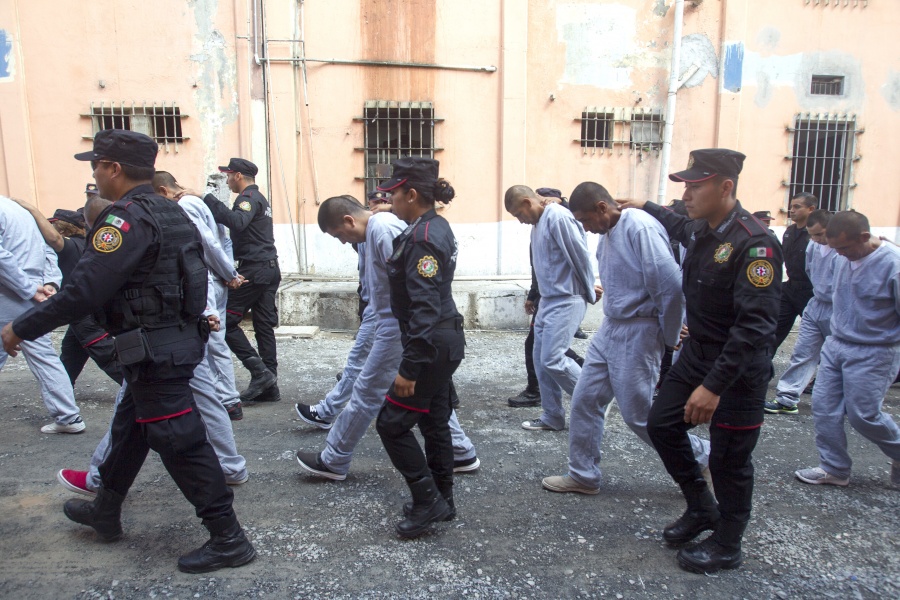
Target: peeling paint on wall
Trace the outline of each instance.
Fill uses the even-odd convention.
[[[627,89],[631,84],[632,65],[628,64],[629,58],[636,49],[636,9],[620,4],[562,4],[557,7],[557,27],[558,39],[566,44],[565,61],[565,70],[560,83],[593,86],[606,89]]]
[[[695,65],[699,68],[683,85],[687,87],[695,87],[701,85],[709,74],[713,79],[718,78],[718,58],[713,44],[705,34],[697,33],[682,37],[681,62],[681,68],[680,79]]]
[[[757,36],[757,44],[761,47],[767,50],[775,50],[780,42],[781,36],[781,32],[774,27],[763,27]]]
[[[742,42],[726,44],[723,65],[723,88],[728,91],[737,92],[741,92],[743,73],[744,47]]]
[[[654,14],[660,17],[665,17],[667,13],[669,8],[666,3],[666,0],[657,0],[653,9]]]
[[[881,89],[883,96],[893,111],[900,111],[900,73],[892,71],[889,75],[887,80]]]
[[[0,82],[12,81],[14,77],[14,70],[15,64],[13,54],[13,45],[12,38],[7,30],[0,29]]]
[[[193,0],[189,4],[193,12],[196,28],[196,34],[194,38],[194,52],[189,58],[195,64],[194,74],[196,86],[194,96],[198,119],[201,130],[201,143],[204,150],[204,168],[207,173],[215,173],[217,163],[216,156],[219,137],[224,126],[233,122],[238,118],[238,99],[236,81],[236,69],[233,50],[228,49],[223,34],[215,28],[219,0]]]

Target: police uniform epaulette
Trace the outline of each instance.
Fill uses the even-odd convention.
[[[738,214],[736,220],[737,224],[740,225],[739,229],[748,232],[749,237],[764,236],[769,236],[768,231],[764,225],[755,217],[748,213],[746,214]]]

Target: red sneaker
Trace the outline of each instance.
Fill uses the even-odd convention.
[[[57,478],[60,484],[69,490],[76,493],[92,497],[96,496],[97,493],[87,488],[86,482],[88,471],[79,471],[66,469],[62,469],[57,474]]]

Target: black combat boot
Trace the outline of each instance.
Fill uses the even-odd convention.
[[[183,572],[190,573],[204,573],[214,571],[226,567],[239,567],[252,561],[256,556],[255,550],[247,538],[235,517],[231,516],[203,522],[210,533],[211,537],[203,546],[180,557],[178,561],[178,569]]]
[[[268,403],[281,401],[280,389],[277,384],[270,387],[264,391],[252,401],[254,402],[259,403],[267,402]]]
[[[677,555],[678,562],[683,569],[697,573],[711,573],[724,569],[734,569],[739,567],[742,562],[741,542],[743,533],[747,524],[724,520],[720,520],[714,533],[701,543],[680,550]]]
[[[412,508],[406,519],[396,525],[396,531],[401,537],[408,538],[416,537],[425,531],[431,523],[446,520],[451,510],[447,503],[439,492],[432,477],[426,477],[408,484],[413,497]]]
[[[453,477],[448,478],[439,478],[435,479],[435,484],[439,492],[451,510],[443,520],[446,522],[452,521],[456,516],[456,512],[453,495]],[[413,508],[413,502],[408,502],[403,505],[403,516],[408,518]]]
[[[240,394],[240,400],[244,402],[255,400],[271,387],[275,386],[277,382],[277,378],[265,365],[261,358],[257,357],[252,357],[243,364],[250,372],[251,376],[251,380],[246,390]]]
[[[64,513],[71,521],[93,527],[101,540],[105,542],[111,542],[120,539],[123,533],[120,520],[121,514],[121,506],[125,498],[109,489],[101,487],[92,501],[76,499],[68,500],[64,506]]]
[[[704,531],[716,528],[719,521],[718,507],[715,498],[702,477],[681,486],[687,503],[687,511],[678,519],[664,528],[663,537],[668,544],[679,545],[687,543],[694,539]]]

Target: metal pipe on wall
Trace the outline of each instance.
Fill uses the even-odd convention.
[[[486,66],[468,66],[428,63],[405,62],[391,61],[363,60],[325,59],[300,57],[296,58],[262,58],[267,62],[315,62],[329,64],[363,66],[396,67],[450,70],[485,72],[493,73],[497,71],[497,67],[492,65]]]
[[[684,0],[676,0],[675,5],[672,61],[670,70],[669,85],[661,156],[659,182],[657,196],[657,203],[665,204],[669,168],[671,157],[672,141],[676,109],[677,93],[679,86],[680,64],[681,58],[681,45],[684,11]]]

